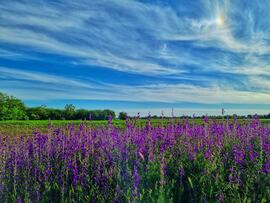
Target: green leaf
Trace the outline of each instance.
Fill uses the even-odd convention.
[[[188,177],[188,181],[192,189],[194,188],[193,185],[192,181],[190,177]]]

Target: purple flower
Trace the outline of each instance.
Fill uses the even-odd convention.
[[[224,193],[221,193],[218,198],[218,199],[220,202],[224,202],[225,198],[225,197]]]
[[[245,158],[245,154],[243,150],[239,147],[234,147],[233,151],[234,159],[235,163],[240,164],[242,164]]]
[[[270,144],[266,143],[263,145],[263,147],[264,151],[268,154],[270,154]]]
[[[211,157],[211,152],[210,148],[208,148],[205,153],[205,158],[207,159]]]
[[[251,121],[251,126],[253,129],[257,129],[259,127],[260,123],[260,121],[257,115],[256,114],[253,118],[252,123]]]
[[[236,171],[235,171],[233,167],[231,167],[230,170],[229,178],[229,182],[232,184],[240,184],[241,182],[240,178]]]
[[[23,202],[21,196],[19,196],[17,200],[17,203],[22,203]]]
[[[137,189],[140,183],[140,176],[138,172],[138,161],[136,161],[134,167],[134,171],[133,175],[134,179],[134,184]]]
[[[203,119],[205,123],[208,123],[209,122],[209,118],[208,115],[205,115]]]
[[[264,164],[262,172],[263,171],[265,173],[270,173],[270,159]]]
[[[45,174],[44,178],[45,176],[45,181],[48,181],[49,180],[52,173],[51,168],[52,167],[48,166],[45,171]]]
[[[184,168],[181,167],[179,171],[179,174],[181,178],[185,176],[185,172]]]
[[[138,199],[139,197],[139,188],[140,180],[140,176],[138,172],[138,162],[136,159],[134,166],[133,175],[133,179],[132,194],[134,199]]]
[[[112,125],[112,116],[110,114],[108,117],[108,124],[109,126]]]
[[[73,173],[73,181],[72,181],[74,185],[77,185],[78,179],[79,178],[78,175],[78,168],[77,163],[75,163],[72,171]]]
[[[256,152],[252,151],[249,152],[250,159],[251,161],[255,161],[255,159],[259,156]]]

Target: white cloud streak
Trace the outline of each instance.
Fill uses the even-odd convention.
[[[270,99],[270,93],[266,93],[247,91],[242,91],[231,89],[226,89],[219,87],[203,87],[191,85],[176,84],[140,85],[131,87],[126,85],[105,84],[101,84],[77,81],[72,79],[65,78],[58,76],[34,72],[27,72],[4,67],[0,67],[1,79],[9,79],[5,86],[1,85],[3,90],[4,89],[8,90],[25,99],[59,99],[63,98],[68,99],[91,99],[114,100],[137,101],[148,101],[171,102],[182,102],[199,101],[206,104],[224,103],[231,103],[262,104],[267,103]],[[267,81],[257,80],[258,85],[266,85],[270,83]],[[33,88],[33,82],[37,84],[37,89]],[[56,94],[51,94],[52,89],[58,93]],[[32,89],[30,96],[29,93],[29,89]],[[44,89],[41,91],[38,89]]]
[[[179,79],[175,84],[167,84],[166,81],[151,85],[136,85],[95,84],[83,81],[36,72],[24,72],[5,67],[0,67],[1,78],[9,78],[61,85],[67,85],[80,89],[74,93],[67,89],[58,87],[61,94],[55,95],[43,94],[51,98],[66,97],[64,98],[107,99],[115,98],[125,100],[142,101],[188,101],[198,101],[204,103],[232,102],[239,103],[269,103],[270,84],[268,79],[270,67],[269,55],[270,51],[270,23],[265,20],[270,18],[270,14],[265,11],[270,9],[270,1],[251,2],[249,7],[243,3],[229,0],[199,0],[200,9],[195,11],[192,3],[176,8],[159,4],[148,4],[135,1],[80,1],[60,3],[45,1],[38,1],[29,3],[5,1],[0,4],[0,44],[19,46],[35,53],[47,53],[76,58],[76,63],[92,66],[100,66],[126,73],[135,73],[141,75]],[[13,57],[19,59],[31,57],[22,51],[15,52],[1,47],[0,57],[7,59]],[[224,80],[226,73],[234,77],[234,84],[223,84],[228,81]],[[18,81],[10,81],[10,88],[5,84],[5,90],[20,86]],[[197,82],[201,85],[181,83],[183,79]],[[192,12],[198,12],[198,15],[186,15],[185,11]],[[234,87],[241,84],[245,85],[246,89]],[[25,89],[21,95],[29,95]],[[195,66],[196,75],[192,71]],[[31,98],[38,98],[32,94]],[[29,83],[25,85],[31,88]],[[114,93],[110,92],[113,87]],[[223,73],[224,77],[220,77]]]
[[[55,85],[59,85],[70,86],[80,88],[93,88],[100,87],[98,88],[102,87],[97,85],[99,84],[94,83],[90,84],[88,81],[88,83],[84,83],[80,81],[77,81],[73,79],[69,79],[65,77],[62,77],[43,73],[37,72],[23,71],[5,67],[0,67],[0,71],[1,75],[0,74],[0,79],[19,80],[24,80],[34,82],[45,83]]]

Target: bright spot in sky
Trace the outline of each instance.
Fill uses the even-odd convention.
[[[222,25],[224,25],[225,20],[223,16],[219,16],[218,18],[217,16],[216,23],[221,26]]]

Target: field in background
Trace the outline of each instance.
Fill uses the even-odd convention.
[[[102,127],[107,125],[108,121],[106,120],[97,120],[91,121],[91,125],[89,120],[84,121],[82,120],[74,120],[76,121],[68,120],[50,120],[52,121],[44,120],[28,120],[16,121],[10,120],[12,121],[0,121],[0,133],[5,134],[7,133],[12,135],[27,134],[31,134],[35,131],[40,131],[44,133],[48,133],[48,126],[50,122],[54,127],[64,127],[69,124],[73,124],[78,127],[80,124],[84,124],[89,127],[90,125],[93,127]],[[163,125],[164,126],[170,123],[182,123],[187,119],[182,119],[178,118],[174,119],[169,119],[150,119],[153,126]],[[126,128],[126,120],[120,120],[116,119],[112,121],[113,125],[118,128]],[[148,121],[147,119],[141,119],[136,121],[136,126],[140,127],[144,127]],[[204,120],[197,118],[199,119],[189,119],[189,124],[202,124]],[[260,119],[261,124],[264,126],[270,126],[270,119]],[[239,119],[238,122],[243,123],[249,122],[250,120]],[[222,122],[222,120],[223,119],[217,119],[216,122]],[[231,123],[234,121],[232,119],[228,121]],[[227,121],[225,118],[223,121]],[[210,121],[211,123],[211,118]]]

